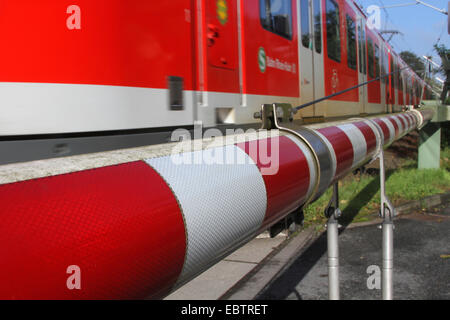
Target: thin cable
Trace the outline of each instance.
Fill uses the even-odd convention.
[[[330,99],[331,98],[342,94],[360,87],[366,85],[367,85],[382,78],[387,77],[395,73],[411,68],[410,66],[407,66],[392,72],[388,73],[387,74],[378,76],[378,77],[360,84],[356,85],[341,91],[312,101],[301,105],[294,108],[295,110],[299,110],[319,102]]]

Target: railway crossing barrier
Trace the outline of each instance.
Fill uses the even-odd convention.
[[[339,299],[337,221],[339,216],[337,180],[375,158],[383,159],[383,149],[409,132],[422,126],[432,118],[433,110],[413,110],[397,114],[379,115],[366,118],[310,125],[299,128],[292,125],[289,105],[263,105],[260,115],[265,131],[237,135],[232,139],[216,139],[194,142],[193,150],[185,151],[178,143],[0,166],[0,254],[2,258],[0,265],[0,299],[98,299],[161,298],[192,279],[272,225],[321,196],[329,186],[334,186],[335,193],[327,211],[329,248],[330,298]],[[394,211],[382,190],[383,240],[383,298],[392,298],[392,220]],[[72,278],[67,270],[80,270],[80,287],[67,285]]]

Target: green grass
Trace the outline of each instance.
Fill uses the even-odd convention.
[[[431,195],[450,191],[450,173],[449,168],[450,148],[445,148],[441,154],[443,164],[440,169],[430,169],[420,170],[416,169],[418,163],[414,161],[406,161],[401,167],[396,170],[387,170],[386,191],[388,196],[394,205],[413,200],[418,200]],[[345,178],[344,180],[339,182],[340,209],[344,212],[340,222],[344,224],[352,222],[359,222],[368,221],[376,217],[380,206],[379,176],[359,175]],[[304,211],[305,217],[305,226],[309,226],[317,224],[324,225],[326,222],[323,212],[328,203],[332,193],[332,188],[329,188],[325,194],[316,201],[308,206]]]
[[[441,150],[441,168],[445,169],[448,171],[450,171],[450,147],[448,147],[443,150]]]

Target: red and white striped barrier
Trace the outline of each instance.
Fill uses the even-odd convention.
[[[241,158],[241,163],[176,163],[170,155],[139,159],[109,166],[55,173],[42,173],[29,179],[21,179],[12,174],[1,182],[0,191],[0,299],[88,299],[161,298],[202,272],[310,199],[316,199],[336,180],[374,158],[380,148],[388,145],[429,120],[431,115],[415,111],[398,114],[312,126],[304,133],[309,146],[292,134],[288,134],[186,153],[182,156],[203,158],[206,152],[220,153],[223,159]],[[278,153],[276,174],[262,175],[266,162],[260,155],[251,152],[253,144],[270,148],[272,139],[277,139]],[[79,270],[80,287],[70,287],[71,274],[68,270]],[[314,163],[319,158],[320,167]],[[59,159],[60,163],[70,160]]]

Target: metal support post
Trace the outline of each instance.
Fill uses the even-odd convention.
[[[393,260],[394,262],[393,253],[394,229],[393,219],[395,215],[395,209],[387,197],[385,191],[385,177],[384,156],[384,152],[381,148],[379,155],[380,167],[380,185],[381,203],[380,216],[383,218],[382,229],[382,296],[383,300],[393,300]]]
[[[382,296],[383,300],[392,300],[393,298],[393,246],[394,226],[393,222],[385,219],[383,223],[382,230],[383,235],[382,241],[383,243],[382,248],[383,256],[382,279]]]
[[[329,299],[332,300],[340,300],[339,279],[339,258],[338,235],[338,223],[337,219],[341,216],[341,212],[339,208],[338,183],[337,181],[333,186],[333,194],[331,199],[325,211],[325,215],[329,218],[327,224],[327,236],[328,258],[328,277]]]

